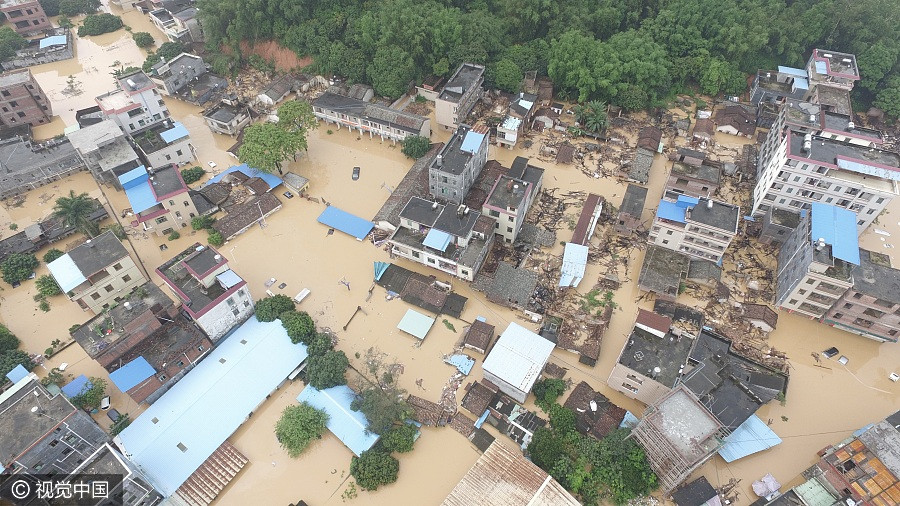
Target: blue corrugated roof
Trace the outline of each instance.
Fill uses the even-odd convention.
[[[82,374],[61,388],[63,394],[70,398],[77,396],[87,389],[91,388],[92,384],[86,376]]]
[[[328,206],[320,215],[317,220],[318,222],[341,231],[355,237],[360,240],[364,239],[369,232],[374,228],[374,223],[363,219],[333,206]]]
[[[724,440],[725,444],[719,451],[720,456],[729,463],[780,444],[782,440],[760,419],[756,415],[752,415]]]
[[[421,340],[425,338],[435,321],[435,319],[411,309],[408,309],[406,313],[397,326],[397,328]]]
[[[171,143],[177,140],[189,135],[188,131],[182,123],[176,122],[172,128],[164,131],[160,132],[160,137],[167,143]]]
[[[473,153],[477,152],[485,136],[484,134],[469,130],[465,136],[461,145],[460,150],[469,153]]]
[[[658,208],[656,214],[658,218],[674,221],[681,223],[685,223],[686,220],[685,215],[685,208],[679,206],[675,203],[664,200],[661,200]]]
[[[474,365],[475,361],[474,359],[464,354],[455,354],[445,358],[444,361],[449,364],[457,368],[457,370],[465,375],[468,375]]]
[[[686,208],[694,206],[699,203],[699,199],[697,198],[685,195],[679,195],[676,201],[676,205],[680,207]]]
[[[242,164],[237,166],[232,166],[221,173],[214,176],[207,181],[204,186],[221,181],[226,175],[235,172],[240,172],[249,177],[258,177],[262,179],[272,188],[274,188],[282,184],[283,180],[276,175],[251,168],[246,164]]]
[[[124,190],[141,184],[149,179],[149,175],[145,167],[142,165],[119,176],[118,179]]]
[[[21,380],[29,374],[27,370],[23,365],[19,364],[14,368],[6,374],[6,378],[10,380],[14,384]]]
[[[330,416],[327,425],[329,430],[357,456],[369,449],[378,441],[379,435],[367,431],[368,421],[363,413],[351,409],[351,405],[356,395],[346,384],[321,390],[307,385],[297,398],[297,402],[305,402],[314,407],[325,411]]]
[[[870,423],[854,432],[852,434],[854,437],[858,437],[867,431],[875,425]]]
[[[63,293],[67,293],[85,282],[87,279],[80,270],[68,254],[64,255],[47,264],[47,266]]]
[[[423,241],[423,245],[437,250],[442,252],[446,251],[447,248],[452,239],[451,235],[443,231],[432,228],[428,233]]]
[[[144,357],[139,356],[110,374],[110,379],[121,392],[125,393],[156,373],[155,369],[150,365]]]
[[[806,70],[785,66],[778,66],[778,72],[798,77],[805,78],[809,76]]]
[[[633,414],[629,411],[627,411],[619,427],[622,428],[633,428],[638,424],[640,420]]]
[[[376,261],[374,264],[374,278],[376,281],[380,279],[389,266],[390,264],[384,262],[380,262]]]
[[[559,287],[577,287],[584,276],[588,259],[588,247],[579,244],[571,243],[566,243],[561,268],[561,275],[559,283]]]
[[[824,61],[816,61],[815,64],[816,72],[820,74],[827,74],[828,68],[828,64]]]
[[[144,180],[142,183],[125,189],[125,192],[131,206],[133,212],[137,214],[158,205],[158,200],[151,187],[149,180]]]
[[[170,496],[247,418],[307,356],[306,346],[292,343],[283,326],[278,321],[263,323],[252,317],[226,338],[201,362],[139,416],[116,439],[132,462],[139,465],[153,485],[165,496]]]
[[[811,241],[817,241],[821,238],[832,247],[832,256],[856,265],[860,264],[856,214],[846,209],[830,205],[818,203],[812,203],[811,230]]]
[[[40,40],[39,45],[40,50],[49,47],[63,45],[67,45],[66,35],[55,35],[53,36],[47,37]]]
[[[797,77],[794,81],[794,86],[798,89],[808,90],[809,86],[808,79],[804,77]]]
[[[223,286],[226,289],[230,288],[238,284],[244,280],[232,270],[229,269],[216,276],[216,278]]]

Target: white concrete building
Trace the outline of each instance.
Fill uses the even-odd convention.
[[[104,115],[118,124],[126,134],[133,134],[163,121],[169,117],[169,112],[156,86],[147,75],[140,71],[117,79],[119,89],[97,97],[96,101]]]
[[[481,65],[463,62],[447,82],[435,101],[435,116],[436,122],[447,130],[454,129],[465,122],[465,119],[476,103],[484,94],[483,87],[485,67]]]
[[[358,131],[362,134],[368,134],[369,138],[379,137],[383,140],[388,139],[394,142],[403,141],[407,136],[416,135],[429,138],[431,131],[429,118],[409,113],[378,104],[373,103],[344,94],[340,88],[332,87],[312,102],[313,111],[317,118],[328,123]]]
[[[740,216],[740,207],[722,202],[704,198],[700,199],[679,195],[675,201],[661,200],[649,236],[649,242],[700,259],[719,262],[737,233]]]
[[[180,122],[170,123],[166,122],[152,127],[132,137],[147,165],[153,168],[160,168],[166,166],[181,166],[192,162],[195,158],[193,145],[191,145],[188,131]]]
[[[500,390],[519,402],[525,402],[528,395],[541,374],[555,346],[554,343],[512,321],[501,335],[484,361],[483,365],[484,379],[489,381],[496,385]]]

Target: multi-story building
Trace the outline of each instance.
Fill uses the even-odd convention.
[[[111,483],[108,497],[121,497],[121,504],[128,506],[152,506],[162,501],[162,497],[140,470],[108,442],[91,455],[82,465],[75,469],[74,474],[78,476],[89,475],[115,475],[121,477],[121,482]]]
[[[819,49],[814,49],[806,65],[806,70],[812,88],[823,86],[845,90],[849,92],[853,89],[855,82],[859,80],[860,76],[855,56],[851,54]]]
[[[777,256],[776,291],[776,304],[786,310],[817,319],[825,315],[854,283],[852,274],[854,265],[858,266],[860,262],[858,239],[853,233],[857,220],[853,212],[835,206],[813,203],[810,211],[802,210],[800,222],[782,246]]]
[[[786,128],[780,131],[772,128],[763,148],[754,192],[753,217],[761,217],[773,207],[796,211],[815,202],[839,206],[857,214],[857,230],[860,234],[873,222],[896,195],[900,194],[900,158],[897,154],[844,141],[840,141]]]
[[[239,102],[236,97],[233,98],[225,98],[217,104],[203,111],[203,117],[210,129],[214,132],[232,136],[236,136],[250,123],[251,119],[250,111],[246,104]]]
[[[875,252],[859,249],[859,264],[851,267],[852,285],[837,301],[825,315],[821,322],[874,340],[885,342],[897,342],[900,331],[900,270],[891,267],[889,256]]]
[[[525,216],[541,190],[544,170],[529,164],[528,158],[516,157],[508,173],[499,176],[483,204],[482,214],[496,219],[495,234],[501,236],[506,243],[514,243],[525,220]]]
[[[254,303],[244,280],[229,268],[227,260],[213,248],[196,243],[159,267],[156,271],[182,302],[182,307],[187,313],[214,342],[237,325],[245,321],[254,313]]]
[[[674,201],[661,200],[650,232],[649,239],[651,243],[671,249],[693,257],[718,263],[737,233],[740,216],[740,210],[738,206],[706,198],[698,199],[681,195]]]
[[[3,0],[0,4],[0,10],[11,23],[14,31],[19,34],[26,36],[36,34],[53,27],[42,6],[38,0]]]
[[[77,302],[83,308],[98,313],[124,298],[137,286],[147,281],[125,248],[112,231],[108,231],[81,244],[47,265],[50,272],[63,292],[69,299]]]
[[[154,82],[142,71],[137,72],[117,78],[118,89],[97,97],[96,101],[105,117],[114,121],[128,134],[132,135],[163,121],[169,117],[169,112]]]
[[[201,57],[188,53],[182,53],[168,61],[163,59],[153,66],[149,75],[150,79],[159,86],[162,93],[166,95],[172,95],[188,84],[193,80],[199,77],[207,72],[207,66]]]
[[[51,104],[41,88],[28,69],[19,69],[0,74],[0,119],[4,126],[11,127],[25,124],[33,126],[48,123],[53,114],[51,108]]]
[[[781,244],[787,239],[798,224],[800,219],[799,213],[791,210],[776,208],[770,208],[766,214],[762,217],[760,232],[758,239],[761,244]]]
[[[494,240],[495,220],[465,206],[443,205],[413,196],[401,212],[399,226],[390,238],[392,253],[472,282],[484,262]]]
[[[641,220],[648,190],[646,188],[632,184],[628,184],[626,190],[621,206],[617,215],[615,227],[618,233],[625,235],[629,235],[633,232],[642,230],[642,224]]]
[[[368,134],[370,138],[379,137],[383,140],[388,139],[394,142],[403,141],[407,136],[414,135],[430,138],[430,120],[425,117],[409,113],[378,104],[368,102],[372,95],[371,89],[365,94],[350,93],[359,87],[347,89],[333,85],[327,91],[312,102],[313,111],[317,119],[342,127]]]
[[[136,168],[142,164],[138,155],[132,147],[126,136],[117,123],[111,120],[104,120],[68,133],[67,137],[83,162],[91,172],[96,180],[119,187],[118,177]]]
[[[486,131],[479,131],[466,125],[461,125],[441,150],[429,166],[429,189],[432,197],[454,204],[459,204],[465,199],[466,195],[487,161],[488,151],[488,135]]]
[[[129,201],[134,218],[131,224],[134,228],[140,226],[143,231],[154,233],[160,237],[187,227],[192,219],[200,214],[195,200],[201,196],[191,193],[184,182],[178,169],[170,165],[149,171],[142,165],[118,177],[119,183],[124,190]]]
[[[698,164],[677,161],[673,163],[666,186],[666,191],[698,198],[703,197],[708,197],[717,191],[721,181],[722,167],[720,163],[710,160],[704,160]]]
[[[462,63],[447,82],[435,101],[435,116],[436,122],[447,130],[454,129],[463,124],[477,101],[482,98],[485,67],[481,65],[469,63]]]
[[[880,131],[858,126],[849,115],[830,111],[818,104],[788,100],[781,107],[771,129],[780,131],[789,128],[793,131],[812,134],[820,137],[865,147],[879,147],[884,141],[884,136]],[[761,148],[766,149],[777,147],[777,143],[770,144],[766,142]],[[766,151],[761,151],[760,157],[768,156]]]
[[[195,159],[194,149],[190,142],[189,132],[180,122],[171,123],[166,121],[161,123],[154,125],[138,134],[132,136],[133,141],[136,146],[146,165],[155,169],[173,165],[179,166],[189,163]]]
[[[521,93],[518,96],[514,97],[510,104],[508,112],[504,119],[497,127],[497,136],[496,140],[499,146],[504,146],[511,150],[515,146],[521,133],[525,130],[531,122],[537,109],[536,103],[538,99],[538,95]]]

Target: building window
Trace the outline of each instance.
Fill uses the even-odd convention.
[[[166,222],[167,220],[168,219],[164,216],[162,216],[158,218],[154,221],[158,224],[162,224]]]
[[[171,156],[169,155],[165,155],[165,159],[168,161],[169,160],[171,160]]]
[[[513,230],[512,227],[507,227],[507,231],[508,233],[512,233]]]
[[[419,252],[413,251],[412,254],[413,257],[416,258],[420,258],[420,256]]]
[[[116,271],[118,271],[122,269],[122,267],[121,263],[117,263],[113,265],[113,269]]]
[[[104,286],[104,290],[108,293],[113,291],[113,287],[111,284]]]
[[[896,336],[898,332],[896,329],[892,329],[888,331],[888,334],[892,336]]]
[[[174,205],[174,200],[169,200],[169,204],[170,206],[174,206],[175,204]]]
[[[203,347],[205,346],[198,346],[197,350],[199,351],[197,352],[203,352],[205,348]]]
[[[236,303],[233,297],[229,297],[226,302],[227,302],[228,305],[233,307]]]
[[[169,378],[164,374],[163,374],[158,377],[159,381],[163,382],[167,380]]]
[[[854,299],[860,299],[862,298],[862,294],[858,292],[856,293],[854,293],[853,296]]]
[[[434,264],[435,262],[435,260],[434,259],[429,257],[430,258],[427,258],[428,263]]]
[[[25,113],[20,111],[16,113],[20,119],[25,117]]]
[[[867,315],[877,319],[877,318],[881,318],[885,313],[881,311],[871,308],[867,308],[863,313]]]
[[[178,367],[184,367],[185,364],[184,361],[179,361],[177,364]]]
[[[50,448],[51,447],[55,447],[58,443],[59,442],[56,438],[49,443]]]
[[[175,214],[176,218],[181,218],[182,216],[180,211],[175,211]]]
[[[816,281],[814,279],[810,278],[806,280],[806,284],[812,284]]]
[[[849,309],[853,307],[853,304],[851,303],[845,303],[844,305],[844,309]]]
[[[188,207],[189,206],[189,202],[187,201],[183,201],[183,205],[184,207]]]
[[[792,305],[796,305],[798,301],[797,299],[791,299],[788,304]]]
[[[833,316],[834,319],[841,319],[844,315],[841,313],[835,313]]]
[[[177,150],[176,153],[177,156],[181,156],[183,154],[182,151],[183,150]]]
[[[239,314],[239,309],[237,308],[233,308],[232,311],[233,314],[236,318]]]
[[[100,294],[95,292],[91,294],[91,298],[94,300],[96,300],[100,299]]]

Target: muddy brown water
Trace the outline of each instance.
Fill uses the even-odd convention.
[[[386,301],[384,290],[376,286],[369,301],[365,298],[373,282],[373,261],[391,261],[386,251],[337,232],[331,235],[315,220],[325,205],[298,198],[283,198],[283,209],[266,219],[266,228],[255,227],[219,248],[258,298],[265,296],[265,280],[277,278],[273,291],[291,296],[308,287],[312,292],[299,308],[311,313],[320,326],[332,328],[354,366],[360,367],[365,351],[374,346],[404,365],[399,383],[410,392],[436,402],[455,370],[440,359],[454,349],[466,324],[481,315],[501,330],[512,320],[535,328],[512,311],[487,302],[467,285],[421,265],[397,259],[404,267],[452,282],[454,290],[470,299],[460,320],[448,318],[455,332],[438,320],[423,343],[395,328],[409,306],[400,300]],[[791,358],[791,377],[785,406],[774,402],[757,412],[783,439],[782,445],[728,465],[717,456],[699,471],[717,486],[737,477],[741,504],[752,502],[751,482],[769,472],[785,484],[814,462],[816,451],[895,411],[900,403],[900,388],[886,377],[900,366],[900,345],[877,343],[783,312],[769,342]],[[351,452],[329,433],[297,459],[290,459],[274,439],[273,428],[281,409],[294,402],[303,385],[296,381],[276,391],[230,439],[251,461],[219,498],[217,504],[286,504],[302,499],[311,504],[340,504],[347,489]],[[357,215],[371,218],[411,165],[396,145],[323,125],[309,136],[309,152],[287,168],[311,179],[309,193]],[[60,116],[35,132],[38,137],[55,135],[74,122],[74,111],[94,104],[94,97],[113,88],[110,65],[117,60],[125,65],[140,65],[145,54],[133,44],[129,32],[123,31],[76,41],[77,59],[31,68]],[[358,491],[357,504],[439,504],[479,455],[464,437],[448,428],[424,428],[413,453],[402,455],[399,481],[374,493]],[[6,284],[0,292],[0,319],[22,339],[24,349],[37,353],[67,335],[67,329],[92,317],[61,296],[51,298],[51,313],[42,313],[32,299],[36,291],[32,280],[13,290]],[[639,416],[644,407],[607,387],[605,381],[626,339],[637,310],[636,280],[643,252],[638,250],[629,261],[627,280],[615,294],[616,309],[595,368],[580,364],[573,353],[556,350],[551,360],[568,369],[567,377],[576,382],[583,380]],[[10,222],[22,228],[49,215],[54,199],[71,189],[107,200],[117,212],[129,206],[124,194],[105,187],[102,192],[86,172],[28,193],[20,207],[0,207],[0,233],[8,237]],[[540,141],[530,148],[511,150],[491,147],[491,157],[508,165],[516,155],[528,156],[546,170],[544,186],[562,193],[578,190],[599,193],[618,206],[626,188],[619,181],[585,176],[577,167],[539,160]],[[225,152],[235,139],[209,132],[200,116],[200,108],[166,98],[171,114],[189,129],[201,166],[213,161],[217,172],[237,162]],[[153,268],[196,241],[204,242],[206,234],[186,230],[176,242],[130,230],[129,245],[148,269],[154,284],[163,285]],[[893,246],[900,237],[900,198],[861,239],[861,245],[897,258]],[[70,364],[66,374],[109,377],[76,343],[37,368],[38,375],[63,362]],[[644,219],[649,219],[663,188],[667,167],[660,155],[652,167]],[[834,345],[851,360],[845,367],[826,359],[820,368],[810,354]],[[123,15],[130,26],[165,40],[142,14],[133,12]],[[113,407],[134,416],[143,410],[111,386]],[[481,378],[481,354],[470,352],[479,362],[462,385]],[[718,133],[717,142],[737,148],[745,141]],[[80,84],[80,94],[63,94],[70,75]],[[600,265],[589,265],[585,280],[595,280],[601,273]],[[353,166],[362,167],[361,179],[352,182],[350,175]],[[365,309],[342,331],[357,305]],[[449,133],[436,129],[432,140],[447,140]],[[563,226],[557,241],[567,240],[570,232]],[[78,243],[77,235],[54,247]],[[562,246],[557,243],[550,252],[561,256]],[[96,418],[105,428],[109,422],[101,415]],[[495,432],[502,444],[514,444]],[[42,263],[37,275],[48,272]]]

